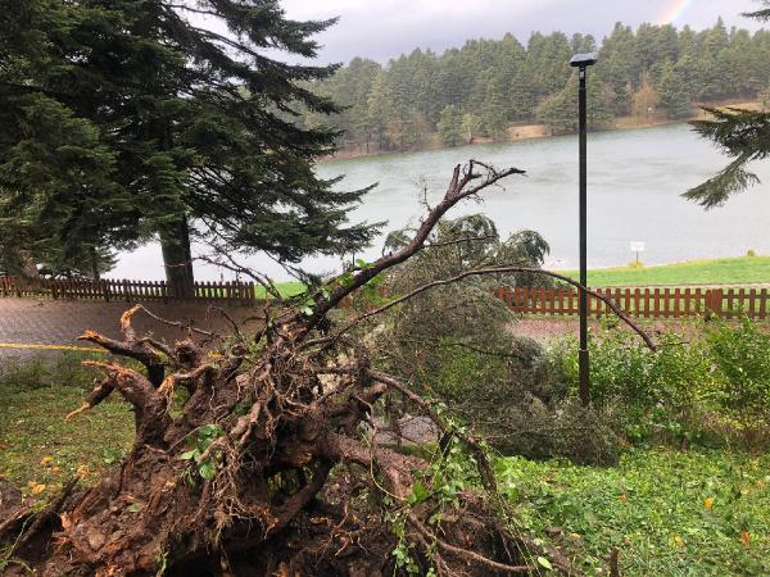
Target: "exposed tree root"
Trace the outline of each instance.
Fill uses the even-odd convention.
[[[403,249],[385,257],[315,295],[311,313],[290,312],[267,326],[258,348],[238,343],[217,360],[210,359],[192,338],[170,346],[137,336],[130,321],[141,309],[133,308],[121,317],[122,342],[89,331],[81,338],[144,365],[144,373],[115,363],[89,363],[104,373],[82,407],[67,418],[93,408],[114,392],[134,407],[136,439],[123,465],[95,486],[57,500],[41,522],[33,521],[16,553],[41,575],[83,575],[110,576],[172,574],[187,575],[379,575],[406,574],[407,566],[420,574],[455,575],[518,575],[538,573],[531,554],[546,555],[560,572],[571,572],[569,562],[554,551],[545,551],[512,528],[513,513],[497,491],[491,464],[477,439],[456,429],[404,383],[370,368],[365,349],[341,339],[319,339],[317,329],[328,323],[327,314],[376,275],[420,251],[432,228],[454,204],[521,170],[498,171],[472,160],[465,170],[458,166],[443,201],[427,215],[414,240]],[[448,437],[457,439],[477,464],[478,489],[463,492],[448,506],[429,493],[414,500],[415,482],[428,474],[428,462],[370,443],[373,405],[392,392],[408,397]],[[13,541],[27,513],[17,510],[17,520],[0,524],[0,538]],[[172,419],[169,409],[174,398],[180,399],[182,413]],[[394,549],[407,552],[409,563],[398,567]]]

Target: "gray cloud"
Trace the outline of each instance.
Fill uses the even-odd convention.
[[[609,33],[617,20],[635,26],[643,22],[658,22],[679,0],[323,0],[283,0],[288,16],[299,19],[322,19],[339,16],[340,22],[317,38],[324,48],[320,56],[322,62],[346,62],[355,56],[366,56],[382,62],[418,47],[431,49],[438,52],[462,45],[466,40],[476,38],[499,38],[509,31],[525,44],[532,31],[550,32],[558,29],[568,34],[577,32],[594,34],[599,39]],[[727,25],[758,29],[757,24],[740,16],[741,12],[756,9],[755,0],[690,0],[674,24],[680,27],[686,24],[698,29],[710,26],[722,15]]]

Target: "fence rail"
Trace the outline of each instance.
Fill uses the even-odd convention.
[[[0,276],[0,296],[45,296],[55,299],[110,301],[124,301],[128,302],[157,300],[161,301],[229,303],[250,306],[257,302],[254,282],[195,282],[193,296],[175,295],[165,281],[140,281],[120,279],[85,280],[43,279],[34,283],[21,281],[17,277],[7,276]]]
[[[595,291],[608,298],[616,305],[634,317],[649,319],[694,317],[703,315],[729,319],[745,316],[756,319],[766,319],[768,315],[768,290],[752,288],[709,289],[699,288],[674,288],[636,289],[606,288]],[[577,289],[551,288],[501,287],[495,291],[496,296],[504,301],[514,312],[530,315],[574,316],[578,314],[578,293]],[[588,294],[588,310],[590,315],[598,317],[610,312],[609,305]]]
[[[195,282],[193,297],[184,297],[173,294],[165,281],[144,281],[104,279],[98,281],[80,280],[45,279],[36,284],[26,283],[12,276],[0,276],[0,296],[46,296],[55,299],[110,301],[124,301],[129,302],[151,300],[182,302],[203,302],[226,303],[251,306],[257,302],[254,282]],[[682,318],[706,315],[729,319],[744,316],[756,319],[768,319],[768,289],[744,288],[644,288],[605,288],[596,290],[632,316],[645,319]],[[554,288],[500,287],[493,292],[515,312],[527,315],[573,316],[578,314],[578,290],[569,288]],[[611,311],[607,304],[589,294],[589,315],[599,317]]]

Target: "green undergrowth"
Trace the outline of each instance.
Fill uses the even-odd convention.
[[[770,574],[770,455],[758,457],[734,451],[678,451],[670,449],[637,449],[625,451],[617,468],[596,468],[577,466],[565,461],[534,462],[521,458],[500,458],[496,465],[502,488],[513,503],[523,529],[550,541],[569,552],[581,569],[590,575],[608,575],[608,557],[614,547],[620,548],[620,574],[631,576],[715,576],[740,575],[753,576]]]
[[[108,468],[117,464],[129,448],[133,438],[133,417],[129,405],[116,396],[69,422],[64,420],[67,414],[81,406],[98,371],[80,367],[81,355],[66,355],[53,359],[35,359],[18,366],[3,360],[0,367],[0,396],[4,400],[0,405],[0,477],[21,489],[27,495],[44,502],[57,494],[64,484],[75,475],[86,483],[93,482]],[[93,358],[104,361],[104,355],[94,355]]]
[[[624,450],[618,467],[599,468],[574,465],[564,460],[533,461],[518,457],[497,459],[496,468],[501,487],[514,505],[521,529],[568,552],[588,575],[608,575],[608,554],[617,546],[620,551],[620,566],[623,576],[683,576],[770,575],[770,455],[754,456],[727,446],[718,450],[696,449],[688,451],[642,446]],[[129,447],[133,436],[133,421],[129,405],[115,397],[66,424],[64,415],[80,406],[96,372],[79,367],[80,358],[69,355],[56,360],[29,362],[21,367],[2,366],[0,393],[4,401],[0,407],[0,476],[43,503],[55,495],[68,479],[80,475],[85,483],[94,482],[106,469],[116,466]]]

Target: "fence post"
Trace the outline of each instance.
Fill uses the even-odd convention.
[[[724,297],[722,289],[715,289],[712,294],[712,303],[714,307],[714,311],[719,318],[723,317],[723,297]]]

